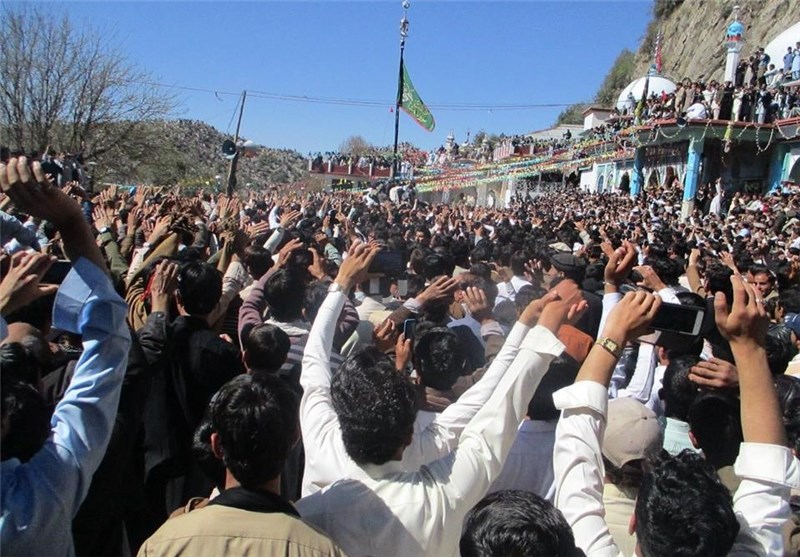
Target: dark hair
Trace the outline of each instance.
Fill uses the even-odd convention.
[[[490,494],[483,498],[466,516],[459,546],[461,557],[542,556],[574,556],[583,555],[580,549],[576,548],[573,533],[563,514],[548,501],[533,493],[519,490],[502,490]]]
[[[437,390],[444,391],[451,389],[453,385],[464,372],[467,364],[464,355],[464,351],[457,335],[447,327],[435,327],[427,331],[416,339],[414,350],[415,359],[422,384]]]
[[[220,490],[224,489],[226,472],[224,463],[214,453],[211,444],[211,435],[214,431],[211,422],[210,417],[205,416],[196,429],[193,436],[191,449],[193,458],[201,472]]]
[[[739,524],[733,509],[732,497],[709,463],[700,455],[687,449],[675,456],[665,456],[652,460],[642,482],[635,505],[636,528],[637,539],[643,554],[649,557],[672,557],[682,555],[727,555],[731,548],[739,531]]]
[[[280,269],[267,279],[264,286],[264,298],[269,306],[272,317],[280,322],[290,322],[301,318],[306,288],[303,279],[288,269]]]
[[[12,380],[2,380],[2,387],[0,417],[8,426],[8,430],[0,443],[0,454],[4,461],[11,458],[16,458],[22,462],[27,462],[42,448],[50,433],[50,413],[41,394],[34,386],[24,381]]]
[[[428,281],[440,276],[452,276],[454,265],[452,258],[439,253],[431,253],[424,258],[423,263],[424,267],[423,274]]]
[[[262,371],[273,372],[277,371],[286,361],[291,345],[289,337],[284,331],[275,325],[267,324],[262,324],[252,328],[243,343],[245,362],[249,369]]]
[[[796,453],[800,454],[800,380],[794,376],[784,375],[778,375],[774,377],[774,381],[778,397],[782,412],[783,421],[789,445]]]
[[[33,385],[37,385],[42,376],[41,366],[34,354],[21,343],[17,342],[10,342],[0,346],[0,369],[6,382],[13,380],[22,381]]]
[[[250,275],[256,280],[260,279],[274,264],[270,252],[261,246],[255,245],[250,245],[245,248],[243,256],[243,262]]]
[[[791,338],[791,330],[785,326],[781,325],[770,328],[765,339],[765,347],[769,368],[772,375],[779,375],[784,373],[793,357],[797,354],[797,349]]]
[[[729,268],[722,264],[717,262],[713,262],[707,267],[705,275],[708,285],[709,294],[713,295],[717,292],[722,292],[725,294],[727,303],[730,304],[733,302],[733,289],[730,279],[733,273]]]
[[[548,420],[559,419],[560,411],[555,407],[552,396],[554,392],[573,383],[580,367],[579,363],[567,353],[563,353],[551,361],[548,370],[542,378],[540,383],[528,405],[527,416],[533,420]]]
[[[791,287],[782,289],[779,292],[779,299],[780,305],[786,313],[800,313],[800,287]]]
[[[418,407],[415,389],[408,380],[396,371],[394,364],[387,356],[372,346],[367,346],[347,358],[333,377],[331,387],[332,402],[340,423],[343,441],[347,454],[358,464],[382,464],[392,459],[412,435]]]
[[[514,302],[518,313],[521,314],[530,303],[543,297],[546,293],[546,292],[543,288],[532,285],[523,285],[516,294]]]
[[[209,411],[213,430],[217,433],[225,467],[242,486],[252,489],[261,488],[263,484],[279,475],[289,452],[299,437],[298,398],[279,378],[263,377],[257,382],[250,375],[240,375],[225,384],[211,401]]]
[[[197,261],[182,264],[178,274],[178,290],[181,302],[188,314],[200,316],[209,314],[216,306],[220,299],[222,291],[222,278],[218,270],[206,263]]]
[[[431,253],[429,249],[419,247],[412,250],[409,259],[409,265],[416,275],[423,276],[425,275],[425,264],[424,262],[427,256]]]
[[[484,263],[489,261],[492,256],[492,252],[491,245],[488,241],[479,243],[470,253],[470,260],[473,264],[480,263]]]
[[[689,380],[690,369],[700,361],[697,356],[683,355],[671,360],[664,373],[661,392],[661,397],[664,403],[665,416],[683,421],[687,421],[689,409],[697,395],[697,386]]]
[[[729,393],[720,391],[701,393],[695,400],[688,411],[688,422],[693,435],[708,461],[716,468],[733,465],[738,455],[740,445],[743,441],[743,435],[741,422],[739,400]]]
[[[510,266],[514,275],[517,276],[524,276],[528,262],[532,259],[532,255],[527,250],[517,250],[512,256],[510,260]]]
[[[492,269],[488,264],[484,262],[476,262],[469,267],[469,273],[472,275],[478,276],[486,279],[491,281],[491,277]]]
[[[328,293],[329,282],[317,280],[312,282],[306,287],[303,304],[303,308],[305,312],[305,320],[312,323],[316,318],[318,312]]]
[[[473,278],[471,286],[482,290],[486,298],[490,308],[495,306],[496,301],[498,294],[498,288],[496,284],[489,279],[477,275]]]

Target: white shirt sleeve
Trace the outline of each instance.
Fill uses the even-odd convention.
[[[455,448],[464,429],[489,399],[500,381],[517,356],[520,344],[524,340],[530,329],[518,321],[510,332],[503,346],[482,378],[474,385],[461,395],[457,401],[451,404],[432,421],[425,430],[415,435],[411,443],[404,451],[402,463],[405,469],[411,470],[444,456]]]
[[[516,437],[519,424],[524,417],[530,400],[553,359],[564,351],[564,345],[547,329],[538,325],[530,331],[522,343],[517,357],[502,378],[489,399],[464,430],[456,450],[448,456],[419,469],[424,474],[428,471],[436,483],[443,486],[444,493],[453,507],[458,506],[466,511],[480,500],[500,473],[506,457]]]
[[[605,520],[605,511],[602,497],[604,481],[601,457],[601,443],[604,433],[608,402],[607,391],[602,384],[592,381],[580,381],[553,394],[555,407],[561,409],[562,413],[557,425],[553,459],[556,484],[555,506],[563,513],[575,536],[575,543],[589,556],[619,556],[620,552],[613,540]]]

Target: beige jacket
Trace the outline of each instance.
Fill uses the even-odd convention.
[[[138,557],[161,557],[181,555],[219,557],[227,555],[270,557],[346,557],[344,552],[331,540],[298,518],[282,513],[265,513],[248,511],[221,505],[208,505],[169,520],[141,546]]]

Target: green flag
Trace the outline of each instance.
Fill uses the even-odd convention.
[[[413,85],[408,74],[405,64],[403,64],[402,79],[402,92],[398,102],[399,106],[420,125],[428,131],[433,131],[435,127],[435,121],[430,111],[421,99]]]

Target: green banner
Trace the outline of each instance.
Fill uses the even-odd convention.
[[[405,64],[403,64],[403,78],[402,95],[399,101],[400,107],[420,125],[428,131],[433,131],[435,127],[435,121],[433,116],[430,111],[421,99],[409,77]]]

